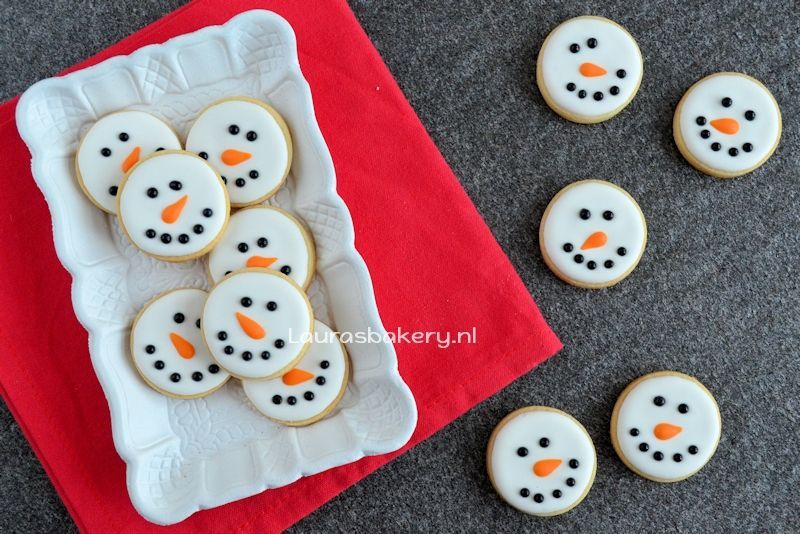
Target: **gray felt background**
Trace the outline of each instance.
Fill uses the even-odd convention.
[[[565,345],[560,354],[297,524],[296,531],[638,531],[796,531],[800,522],[800,470],[798,448],[800,417],[800,281],[800,205],[798,191],[800,143],[800,19],[797,2],[713,1],[572,2],[459,0],[407,2],[352,0],[354,10],[429,131]],[[718,453],[704,470],[684,483],[661,485],[636,477],[615,457],[608,435],[609,415],[617,394],[633,377],[666,367],[695,375],[715,393],[723,416],[723,434]],[[495,497],[484,473],[484,447],[493,427],[507,412],[529,403],[555,406],[576,415],[594,438],[599,458],[598,477],[585,502],[564,517],[537,520],[514,511]],[[611,290],[586,291],[567,286],[549,273],[538,252],[537,222],[550,197],[572,180],[589,177],[614,180],[639,200],[652,232],[642,263],[630,278]],[[547,108],[534,86],[534,57],[547,32],[563,19],[582,14],[606,15],[627,27],[639,42],[646,63],[641,92],[621,115],[596,127],[566,123]],[[783,108],[784,134],[778,151],[763,168],[741,179],[722,181],[701,175],[682,160],[671,138],[672,112],[684,90],[701,77],[719,70],[743,71],[765,81]],[[109,45],[180,5],[179,1],[56,2],[3,0],[0,6],[1,97],[8,97]],[[43,471],[5,407],[0,412],[0,530],[64,530],[74,527]]]

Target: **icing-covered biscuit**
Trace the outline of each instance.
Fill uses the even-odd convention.
[[[611,421],[611,437],[614,448],[624,463],[632,470],[643,477],[660,482],[673,482],[687,478],[701,469],[714,454],[721,434],[721,419],[717,403],[709,391],[698,381],[692,377],[672,371],[662,371],[643,376],[631,383],[621,394],[614,408]]]
[[[121,179],[139,160],[156,151],[167,149],[181,149],[180,140],[169,126],[151,114],[140,111],[120,111],[105,116],[96,122],[85,134],[78,148],[75,160],[76,173],[80,186],[89,199],[100,208],[109,213],[116,213],[118,192]]]
[[[218,389],[229,379],[230,375],[213,360],[202,338],[200,316],[207,296],[207,292],[197,289],[178,289],[160,295],[147,304],[140,312],[133,323],[130,340],[131,353],[135,366],[148,385],[167,395],[182,398],[195,398],[204,396]]]
[[[220,365],[239,378],[265,379],[279,376],[292,368],[307,350],[314,324],[312,309],[306,294],[294,281],[279,272],[258,268],[236,271],[219,282],[211,291],[205,305],[202,319],[203,335],[212,355]]]
[[[695,83],[684,95],[678,105],[673,119],[673,132],[676,143],[680,151],[690,164],[702,172],[716,177],[729,178],[749,173],[759,167],[773,154],[779,142],[782,130],[782,121],[780,109],[772,94],[761,82],[743,74],[725,72],[711,75]]]
[[[315,320],[314,336],[308,349],[297,365],[280,377],[269,380],[243,380],[243,387],[246,395],[259,411],[271,419],[281,423],[293,426],[307,425],[321,419],[332,410],[344,394],[349,372],[349,365],[346,351],[334,332],[325,324]]]
[[[280,115],[269,105],[251,98],[238,97],[218,101],[212,104],[201,113],[190,129],[186,143],[186,149],[207,160],[220,174],[228,189],[232,206],[239,207],[255,204],[273,196],[284,182],[289,171],[292,158],[292,143],[288,128]]]
[[[540,247],[546,264],[559,278],[575,286],[589,288],[608,287],[622,280],[637,266],[645,248],[647,237],[647,228],[643,213],[636,202],[626,191],[611,183],[598,180],[584,180],[570,184],[557,193],[545,210],[540,226]]]
[[[596,454],[593,442],[582,425],[571,416],[557,409],[539,406],[519,409],[505,417],[495,429],[490,438],[487,453],[487,467],[490,479],[495,489],[506,502],[523,512],[539,516],[551,516],[565,513],[577,505],[585,498],[593,483],[596,470]]]
[[[608,119],[619,113],[633,98],[637,92],[643,75],[643,61],[637,42],[624,28],[612,21],[601,17],[583,16],[565,21],[553,30],[544,41],[537,60],[537,84],[546,102],[556,113],[569,120],[580,123],[597,123]]]
[[[259,206],[240,210],[231,216],[227,229],[219,242],[209,256],[208,268],[211,276],[215,283],[231,272],[247,267],[260,267],[279,271],[291,278],[304,288],[308,286],[314,273],[315,253],[312,239],[301,223],[285,211],[273,207]]]
[[[209,251],[222,234],[228,221],[229,207],[226,189],[215,171],[203,160],[195,155],[180,151],[161,151],[139,162],[123,179],[118,197],[118,213],[122,228],[134,244],[144,252],[162,260],[176,262],[195,258]]]

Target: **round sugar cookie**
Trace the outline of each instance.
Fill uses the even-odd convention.
[[[782,133],[782,120],[780,108],[770,91],[758,80],[740,73],[724,72],[707,76],[691,86],[681,99],[676,109],[673,122],[673,135],[680,152],[689,163],[703,173],[720,178],[732,178],[746,174],[761,166],[776,150]]]
[[[567,20],[555,28],[545,39],[537,58],[537,84],[547,104],[558,114],[570,121],[587,124],[602,122],[614,116],[624,109],[635,96],[639,88],[643,73],[643,60],[635,39],[620,25],[604,17],[582,16]]]
[[[257,409],[269,418],[283,424],[294,426],[308,425],[326,416],[336,405],[344,394],[349,374],[349,361],[344,347],[334,332],[325,324],[315,320],[314,336],[307,351],[296,365],[280,377],[269,380],[243,380],[244,392]]]
[[[611,420],[611,439],[615,450],[625,465],[640,476],[659,482],[673,482],[685,479],[700,470],[713,456],[721,435],[721,417],[716,401],[709,391],[695,378],[675,371],[661,371],[642,376],[627,386],[615,404]]]
[[[174,262],[185,261],[201,256],[210,250],[222,234],[227,223],[230,209],[226,189],[216,172],[202,159],[188,152],[164,150],[144,159],[123,178],[118,197],[118,213],[121,226],[134,245],[144,252],[161,260]]]
[[[278,272],[260,268],[239,270],[222,279],[211,291],[204,308],[202,320],[203,336],[215,360],[237,378],[266,379],[280,376],[296,365],[308,348],[314,325],[313,313],[308,298],[301,288],[290,278]]]
[[[314,245],[310,235],[298,220],[288,213],[278,208],[263,206],[258,206],[240,210],[231,216],[225,233],[209,256],[208,266],[211,277],[216,282],[232,272],[247,267],[260,267],[278,271],[290,277],[302,287],[307,288],[314,274],[315,256]]]
[[[487,451],[487,466],[489,477],[495,489],[505,501],[522,512],[539,516],[551,516],[565,513],[580,503],[588,493],[594,481],[597,462],[593,442],[583,426],[570,415],[554,408],[533,406],[517,410],[508,415],[500,422],[491,435]]]
[[[204,290],[186,288],[174,290],[161,294],[145,305],[133,322],[130,339],[130,349],[135,366],[147,384],[165,395],[181,398],[195,398],[205,396],[221,387],[231,376],[212,359],[202,338],[200,318],[207,294]]]
[[[584,180],[570,184],[557,193],[545,210],[540,225],[539,238],[542,255],[549,268],[560,278],[570,284],[585,288],[600,288],[614,285],[629,275],[638,264],[645,248],[647,237],[647,228],[644,216],[636,201],[624,190],[609,182],[598,180]]]
[[[89,129],[80,142],[75,159],[75,167],[79,185],[90,201],[103,210],[110,213],[116,213],[119,185],[124,175],[141,159],[156,151],[181,149],[181,144],[175,132],[165,123],[151,114],[140,111],[120,111],[102,117]]]
[[[258,203],[274,195],[284,182],[291,166],[292,156],[292,142],[288,128],[284,120],[272,107],[261,101],[244,97],[235,97],[214,102],[202,112],[190,128],[186,143],[186,149],[207,160],[220,174],[228,189],[232,206],[241,207]]]

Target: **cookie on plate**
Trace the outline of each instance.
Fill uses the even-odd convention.
[[[620,25],[604,17],[582,16],[565,21],[554,29],[545,40],[538,55],[536,76],[539,89],[546,103],[558,114],[570,121],[587,124],[602,122],[621,112],[635,96],[639,88],[643,73],[643,60],[635,39]]]
[[[615,450],[625,465],[640,476],[659,482],[673,482],[683,480],[700,470],[711,458],[715,452],[721,435],[721,417],[715,398],[699,381],[690,376],[672,371],[660,371],[640,377],[625,388],[617,401],[613,410],[611,422],[611,439]]]
[[[89,129],[80,142],[75,159],[75,169],[79,185],[90,201],[103,210],[110,213],[116,213],[118,189],[123,176],[141,159],[156,151],[167,149],[181,149],[181,144],[175,132],[165,123],[151,114],[140,111],[119,111],[102,117]]]
[[[782,130],[782,119],[779,106],[770,91],[758,80],[740,73],[724,72],[707,76],[691,86],[681,99],[676,109],[673,122],[673,135],[680,152],[689,163],[703,173],[720,178],[732,178],[746,174],[761,166],[777,149]]]
[[[577,506],[587,495],[594,481],[597,462],[593,442],[583,426],[569,414],[553,408],[538,406],[532,406],[517,410],[508,415],[500,422],[491,435],[487,451],[487,470],[493,487],[504,500],[522,512],[539,516],[550,516],[562,514]]]
[[[623,189],[609,182],[598,180],[584,180],[570,184],[557,193],[546,208],[541,221],[539,234],[540,248],[546,264],[559,278],[575,286],[587,288],[601,288],[614,285],[629,275],[638,264],[644,251],[647,239],[647,228],[644,216],[636,201]]]

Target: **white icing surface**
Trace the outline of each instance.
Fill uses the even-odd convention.
[[[201,114],[192,126],[187,138],[186,150],[196,153],[206,152],[209,163],[226,179],[231,203],[235,206],[251,204],[272,196],[283,182],[290,164],[290,146],[279,121],[264,107],[253,102],[238,100],[225,100],[212,105]],[[252,155],[249,159],[231,166],[222,161],[222,153],[227,150],[235,150]],[[255,132],[257,137],[253,142],[247,139],[248,132]],[[230,134],[230,126],[236,126],[239,130],[237,134]],[[236,186],[236,179],[244,179],[244,187]],[[255,179],[250,177],[252,170],[259,174]]]
[[[243,387],[246,395],[257,408],[268,417],[281,421],[292,422],[306,421],[324,412],[330,405],[336,401],[347,375],[346,354],[343,346],[330,328],[319,321],[315,321],[314,337],[307,351],[292,371],[301,370],[311,374],[302,383],[290,385],[285,383],[283,377],[260,381],[248,380],[243,381]],[[314,396],[310,401],[304,398],[309,392]],[[290,398],[296,400],[295,404],[288,403]],[[327,362],[327,366],[323,369],[323,362]]]
[[[165,258],[181,259],[204,251],[220,234],[224,229],[229,208],[223,184],[210,166],[200,158],[187,153],[158,153],[136,166],[127,177],[120,192],[120,220],[133,243],[144,252]],[[165,222],[162,218],[163,209],[177,202],[185,196],[186,201],[178,219],[171,223]],[[180,189],[174,191],[170,186],[173,181],[181,183]],[[147,194],[154,187],[158,194],[153,199]],[[154,230],[157,234],[154,238],[147,237],[147,230]],[[164,234],[171,236],[168,244],[161,241]],[[180,243],[180,235],[188,236],[188,243]],[[204,215],[204,209],[212,209],[210,218]],[[202,226],[202,233],[197,233],[196,225]]]
[[[216,360],[231,373],[241,378],[269,378],[287,371],[308,344],[308,336],[312,330],[313,318],[309,301],[304,292],[288,278],[273,271],[248,269],[230,275],[213,288],[206,303],[203,315],[203,334]],[[237,312],[259,324],[266,332],[262,339],[254,339],[247,335],[236,316]],[[266,309],[269,302],[274,302],[278,307],[273,311]],[[250,307],[243,305],[241,301],[246,297],[251,299]],[[282,348],[275,347],[279,339],[285,343]],[[233,352],[226,355],[224,347],[232,347]],[[251,353],[251,359],[245,360],[245,352]],[[219,339],[221,331],[225,333],[225,339]],[[261,356],[264,352],[268,353],[267,360]]]
[[[131,333],[131,342],[132,354],[135,364],[148,383],[165,392],[179,396],[201,396],[215,390],[229,378],[229,374],[217,365],[211,356],[203,341],[200,329],[197,325],[207,296],[207,292],[197,289],[179,289],[165,294],[149,304],[143,311]],[[171,334],[176,334],[189,343],[194,348],[194,355],[187,359],[179,354],[176,344],[172,341]],[[183,314],[182,322],[176,322],[176,314]],[[179,379],[176,383],[171,377],[177,373]],[[158,370],[156,362],[163,362],[163,367]],[[150,354],[146,349],[149,345],[155,350]]]
[[[576,421],[561,412],[537,410],[522,412],[505,423],[495,437],[490,460],[492,477],[496,488],[505,500],[517,508],[531,514],[552,514],[566,509],[577,503],[593,480],[596,458],[594,446],[590,438]],[[534,467],[540,460],[560,460],[560,465],[544,477],[534,473]],[[549,440],[548,447],[542,447],[539,442],[543,437]],[[526,456],[519,456],[518,451],[523,446],[528,452]],[[578,460],[577,469],[570,466],[570,460]],[[544,498],[539,504],[533,498],[538,494]],[[523,488],[528,490],[529,494],[526,498],[520,493]],[[558,498],[553,496],[553,491],[560,491],[562,495]],[[574,479],[574,486],[568,486],[567,479]]]
[[[618,445],[625,458],[637,470],[653,478],[669,480],[685,478],[706,464],[713,454],[721,433],[721,422],[715,400],[694,382],[683,377],[674,375],[646,378],[629,392],[619,408],[615,432]],[[654,429],[658,423],[667,423],[683,428],[678,435],[666,440],[655,438]],[[656,396],[662,396],[666,401],[661,407],[653,403]],[[684,414],[679,411],[679,404],[688,405],[688,412]],[[664,456],[661,461],[656,461],[653,455],[660,451]],[[682,462],[675,462],[672,456],[677,453],[682,455]],[[639,449],[641,443],[648,443],[648,451],[644,452]],[[689,452],[689,446],[699,447],[695,455]],[[636,437],[630,434],[631,429],[637,429],[640,433]]]
[[[607,182],[591,180],[577,183],[561,191],[552,201],[542,222],[542,244],[547,255],[560,272],[569,279],[588,284],[600,284],[607,283],[619,277],[637,263],[646,241],[646,228],[638,205],[619,188]],[[597,232],[603,232],[608,238],[604,246],[581,250],[588,237]],[[588,209],[591,215],[586,221],[580,215],[582,209]],[[612,220],[606,220],[603,215],[608,210],[614,214]],[[574,257],[579,254],[584,258],[583,263],[576,263]],[[572,252],[566,252],[563,246],[568,243],[572,245]],[[588,268],[590,260],[596,263],[596,267],[593,271]],[[607,260],[614,262],[610,269],[604,265]],[[619,247],[625,248],[625,256],[619,254]]]
[[[111,187],[118,186],[125,172],[123,165],[129,157],[128,164],[134,163],[161,148],[166,149],[181,149],[180,141],[169,126],[151,114],[139,111],[122,111],[107,115],[96,122],[84,136],[76,156],[77,169],[83,182],[84,190],[94,202],[108,212],[116,213],[116,196],[110,193]],[[100,152],[107,148],[111,153],[106,157]],[[137,147],[139,151],[138,159],[133,153]],[[123,133],[127,135],[125,142],[120,137]]]
[[[225,232],[209,256],[209,270],[213,280],[217,282],[230,272],[250,266],[263,266],[267,263],[273,261],[267,268],[278,271],[289,271],[288,276],[303,287],[307,286],[313,274],[312,270],[314,251],[306,239],[306,234],[295,217],[275,208],[258,206],[241,210],[231,216]]]
[[[776,103],[767,89],[745,76],[734,74],[721,74],[706,78],[690,89],[684,97],[679,118],[680,133],[686,148],[697,161],[713,169],[730,173],[744,171],[756,165],[769,154],[779,139],[781,127],[780,113]],[[735,119],[740,129],[734,134],[724,133],[712,125],[712,121],[725,118]],[[755,111],[755,118],[749,121],[745,116],[746,111]],[[723,107],[722,100],[727,97],[733,101],[730,107]],[[746,142],[752,144],[752,151],[746,152],[743,148]],[[697,117],[705,118],[705,125],[697,125]],[[731,148],[737,149],[738,155],[734,157],[728,153]],[[704,140],[700,133],[705,130],[711,135]],[[712,143],[719,143],[720,151],[712,150]]]
[[[612,112],[625,105],[638,88],[643,73],[641,56],[636,41],[625,30],[605,19],[579,17],[567,21],[555,29],[548,38],[540,56],[540,67],[543,82],[550,97],[558,106],[570,113],[588,117],[598,117]],[[585,63],[591,63],[607,71],[604,75],[589,77],[582,75],[579,68]],[[592,38],[597,40],[596,48],[590,48],[587,43]],[[619,88],[618,95],[611,95],[610,90],[613,85]],[[574,54],[569,48],[575,43],[581,48]],[[599,91],[604,95],[599,102],[592,96]],[[625,78],[619,78],[616,72],[621,69],[625,70]],[[574,83],[576,87],[572,92],[567,89],[569,83]],[[586,98],[578,98],[581,90],[586,90]]]

